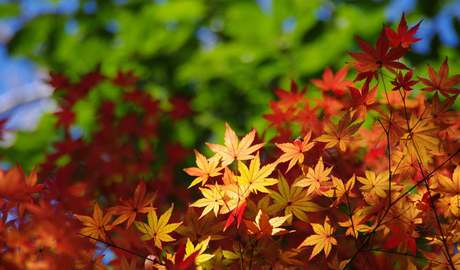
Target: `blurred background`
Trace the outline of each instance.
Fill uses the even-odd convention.
[[[413,66],[432,64],[437,68],[444,57],[448,56],[452,72],[460,72],[460,0],[333,1],[327,0],[111,0],[0,0],[0,119],[6,120],[0,153],[3,167],[18,162],[29,169],[42,162],[59,137],[54,112],[60,108],[52,87],[48,84],[50,72],[65,74],[71,81],[78,81],[81,76],[95,70],[105,76],[114,77],[120,72],[133,72],[139,79],[138,84],[165,109],[184,106],[191,111],[190,116],[174,121],[167,131],[169,137],[186,149],[202,148],[204,141],[218,141],[222,136],[225,122],[229,122],[240,134],[255,126],[259,131],[267,125],[262,116],[268,109],[269,101],[274,98],[273,90],[279,87],[287,89],[291,79],[306,86],[312,78],[320,77],[323,69],[329,65],[335,70],[350,59],[345,52],[358,49],[353,36],[360,35],[369,40],[375,40],[383,24],[396,25],[404,11],[410,26],[423,19],[419,32],[423,40],[415,45],[406,61]],[[95,108],[101,99],[90,95],[81,100],[72,109],[75,114],[74,135],[91,139],[91,133],[98,125]],[[109,93],[117,87],[104,83],[100,92]]]

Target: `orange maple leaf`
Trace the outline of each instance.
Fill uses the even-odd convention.
[[[313,223],[311,225],[315,234],[308,237],[297,247],[300,248],[307,246],[314,246],[313,250],[309,258],[309,260],[316,256],[319,252],[324,251],[326,259],[332,249],[332,245],[337,245],[337,240],[332,236],[335,230],[329,223],[329,218],[326,216],[324,223],[324,225]]]
[[[311,130],[302,140],[298,139],[291,143],[276,143],[276,146],[284,152],[278,159],[276,162],[279,163],[290,161],[288,167],[286,171],[287,172],[297,163],[302,164],[304,160],[304,153],[311,149],[315,143],[310,141],[311,135]]]
[[[214,177],[222,174],[219,172],[223,167],[218,167],[220,159],[220,155],[216,155],[208,159],[203,155],[199,152],[195,150],[196,161],[197,167],[193,167],[185,168],[184,170],[188,175],[192,176],[196,176],[196,177],[189,186],[189,188],[201,182],[201,185],[205,185],[207,181],[210,177]]]
[[[329,123],[324,127],[325,134],[322,135],[316,138],[316,141],[326,143],[325,148],[330,148],[334,147],[338,145],[339,149],[344,152],[346,151],[347,147],[354,139],[354,134],[361,126],[362,122],[357,122],[357,117],[348,112],[340,120],[338,124]]]
[[[333,167],[325,168],[322,158],[321,156],[314,168],[308,167],[307,174],[303,176],[298,180],[294,184],[294,186],[299,187],[308,187],[307,192],[307,196],[315,192],[320,193],[325,186],[326,182],[330,181],[330,174]]]
[[[6,173],[0,170],[0,203],[2,196],[8,200],[7,207],[9,208],[9,204],[12,206],[17,204],[19,216],[22,217],[24,213],[25,207],[28,203],[32,202],[32,194],[38,192],[44,188],[43,184],[37,184],[37,173],[34,171],[28,176],[25,175],[23,171],[20,167],[15,167],[6,172]]]
[[[225,126],[226,128],[224,138],[224,145],[215,144],[207,143],[208,147],[214,152],[218,154],[222,157],[222,166],[226,166],[230,164],[235,160],[248,160],[254,157],[253,153],[258,150],[264,145],[263,143],[257,144],[251,146],[254,140],[256,131],[254,129],[249,133],[243,137],[240,142],[237,136],[233,129],[226,123]]]
[[[443,96],[449,97],[449,94],[460,94],[460,88],[456,88],[454,87],[460,83],[460,74],[454,75],[450,77],[448,76],[449,70],[447,56],[438,70],[437,74],[434,70],[429,64],[428,67],[428,72],[429,78],[425,78],[419,77],[421,82],[427,86],[421,89],[422,90],[431,92],[435,91],[439,91]]]
[[[142,180],[137,186],[135,190],[133,198],[121,202],[122,205],[117,206],[109,208],[109,212],[113,214],[118,216],[113,223],[114,226],[122,223],[127,221],[126,228],[129,228],[136,218],[137,214],[140,213],[146,214],[156,209],[152,205],[155,196],[152,194],[146,194],[146,189],[145,184]]]
[[[385,32],[388,39],[391,47],[396,47],[400,46],[404,48],[408,48],[412,43],[415,43],[421,39],[414,36],[417,32],[420,25],[421,21],[414,26],[409,29],[408,28],[404,13],[403,12],[400,22],[396,31],[388,27],[384,27]]]
[[[101,239],[105,241],[107,240],[106,231],[110,231],[113,227],[113,225],[109,224],[113,215],[109,212],[104,215],[98,203],[97,202],[94,206],[93,214],[91,218],[91,216],[77,215],[74,216],[83,223],[84,227],[80,232],[83,236],[86,236],[97,239]]]
[[[326,92],[331,91],[339,95],[343,95],[348,87],[354,86],[353,82],[346,80],[345,78],[348,72],[348,67],[344,66],[334,75],[332,71],[329,67],[324,70],[322,77],[322,79],[315,79],[311,80],[313,84],[322,90]]]

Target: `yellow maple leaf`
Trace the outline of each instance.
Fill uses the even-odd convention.
[[[355,140],[354,135],[360,127],[362,123],[357,121],[357,115],[350,112],[347,112],[339,121],[337,124],[331,123],[326,124],[324,131],[326,133],[316,138],[316,141],[326,143],[325,148],[332,148],[338,145],[340,151],[345,152],[348,146]]]
[[[314,246],[311,254],[309,258],[310,260],[323,250],[326,257],[326,259],[332,249],[332,245],[337,245],[337,240],[333,237],[334,229],[329,223],[329,218],[326,216],[325,220],[323,225],[316,223],[312,223],[311,225],[315,234],[308,237],[298,246],[298,250],[299,249],[306,246]]]
[[[185,249],[185,258],[186,258],[191,255],[196,253],[197,255],[195,259],[195,264],[199,265],[209,260],[215,256],[212,254],[206,254],[205,252],[208,247],[211,237],[208,237],[208,238],[202,241],[195,245],[194,245],[188,237]]]
[[[222,157],[222,166],[226,166],[230,164],[235,160],[239,160],[239,161],[252,159],[254,157],[253,153],[260,149],[263,145],[263,143],[258,144],[250,146],[254,140],[256,131],[254,129],[246,135],[239,141],[238,137],[231,127],[226,123],[225,126],[226,128],[224,138],[224,145],[215,144],[207,143],[208,147],[214,152],[218,154]]]
[[[332,187],[328,190],[322,193],[326,196],[331,198],[335,196],[336,199],[333,205],[338,205],[342,200],[348,196],[350,199],[350,197],[354,197],[357,195],[351,192],[355,184],[355,180],[356,178],[354,174],[346,183],[346,184],[340,179],[334,176],[332,176]]]
[[[439,174],[437,178],[442,188],[446,193],[453,194],[460,194],[460,166],[457,166],[454,171],[451,178],[448,177],[443,175]]]
[[[75,215],[76,218],[83,223],[84,228],[81,229],[80,234],[91,237],[97,239],[101,239],[106,241],[106,231],[112,230],[113,226],[110,223],[112,216],[113,215],[109,212],[104,215],[98,203],[95,203],[92,216]]]
[[[454,216],[459,217],[460,215],[460,195],[454,195],[456,196],[452,196],[450,199],[449,209]]]
[[[357,177],[358,181],[364,185],[360,187],[360,191],[366,192],[372,196],[377,196],[381,198],[385,198],[387,196],[386,191],[390,190],[389,189],[389,182],[388,184],[389,176],[387,171],[386,171],[376,175],[376,173],[372,171],[365,171],[365,178],[363,177]]]
[[[218,167],[220,160],[220,156],[216,155],[208,159],[203,155],[199,152],[195,150],[196,161],[197,167],[193,167],[185,168],[184,170],[188,175],[196,177],[189,186],[189,188],[201,182],[201,185],[205,185],[208,179],[216,176],[221,175],[220,171],[223,167]]]
[[[265,193],[269,193],[269,191],[266,187],[276,184],[278,181],[277,179],[269,177],[272,173],[276,167],[276,163],[272,163],[261,167],[259,155],[258,153],[251,161],[248,168],[241,160],[238,164],[238,170],[240,175],[236,177],[237,181],[242,184],[249,184],[249,188],[251,192],[257,193],[259,191]]]
[[[224,199],[224,193],[217,184],[213,186],[209,186],[209,188],[200,188],[201,193],[205,197],[198,200],[191,205],[193,207],[204,207],[204,208],[200,217],[201,218],[205,215],[211,211],[213,211],[216,217],[219,211],[219,208],[225,204]]]
[[[278,159],[277,162],[280,163],[290,161],[288,167],[286,171],[287,172],[297,163],[302,164],[304,160],[304,153],[311,149],[315,143],[310,141],[311,135],[310,131],[302,140],[298,139],[291,143],[276,143],[275,145],[284,152]]]
[[[137,221],[134,223],[138,230],[145,234],[141,238],[141,240],[146,241],[152,239],[154,240],[155,246],[161,249],[162,247],[162,242],[171,242],[176,240],[169,235],[169,234],[177,229],[183,222],[168,224],[170,218],[173,210],[173,204],[166,212],[161,215],[159,220],[157,216],[156,211],[150,211],[147,216],[148,220],[148,223],[140,222]]]
[[[358,210],[353,214],[351,219],[349,218],[343,222],[338,222],[338,224],[342,227],[348,228],[347,229],[344,235],[350,236],[354,236],[352,237],[358,238],[359,234],[359,232],[370,232],[372,229],[372,227],[365,224],[365,218],[364,211],[360,211]]]
[[[274,199],[274,203],[269,207],[269,212],[277,212],[283,209],[285,216],[290,216],[292,215],[303,221],[307,222],[308,218],[305,212],[317,212],[325,209],[310,201],[313,198],[309,195],[307,195],[306,191],[299,187],[294,186],[290,187],[285,178],[281,173],[279,173],[278,192],[272,191],[269,193],[270,197]],[[287,220],[291,222],[292,217]]]
[[[436,133],[438,129],[430,118],[424,118],[420,119],[416,116],[412,115],[409,121],[409,128],[401,138],[401,144],[407,148],[407,152],[413,157],[420,161],[423,165],[427,163],[432,159],[432,153],[439,150],[439,140]]]
[[[303,187],[308,187],[307,194],[309,195],[316,191],[316,192],[320,193],[320,188],[330,179],[329,175],[333,167],[325,168],[323,161],[321,156],[314,168],[308,167],[307,174],[302,177],[294,183],[294,186]]]

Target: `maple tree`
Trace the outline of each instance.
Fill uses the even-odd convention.
[[[269,104],[271,111],[264,115],[269,124],[267,129],[258,134],[255,129],[241,137],[226,123],[223,144],[208,142],[206,150],[195,150],[195,167],[186,167],[182,176],[187,185],[171,187],[171,178],[144,183],[141,176],[149,176],[153,154],[148,146],[155,138],[157,120],[166,114],[148,94],[134,90],[135,76],[131,73],[121,73],[109,82],[128,88],[123,97],[129,105],[119,115],[111,102],[101,102],[100,115],[104,128],[93,134],[98,143],[72,138],[69,130],[75,118],[67,107],[71,107],[97,83],[107,79],[97,72],[88,74],[82,82],[74,84],[59,76],[52,76],[52,85],[79,90],[62,93],[65,107],[57,113],[57,126],[63,129],[64,139],[38,169],[40,185],[34,172],[27,176],[17,166],[0,174],[0,206],[2,211],[0,227],[1,261],[9,269],[58,269],[72,264],[77,269],[133,269],[141,265],[147,269],[459,269],[458,245],[460,194],[460,114],[451,107],[459,93],[457,89],[459,75],[448,76],[448,61],[444,61],[438,73],[428,66],[429,80],[422,77],[402,59],[415,41],[418,24],[408,29],[404,15],[396,31],[387,26],[381,31],[375,48],[359,37],[358,42],[363,52],[350,53],[353,60],[350,71],[357,73],[354,82],[347,80],[348,67],[340,69],[336,75],[326,69],[322,80],[312,79],[313,85],[321,90],[321,100],[313,100],[292,81],[290,90],[276,89],[278,99]],[[115,253],[115,259],[104,263],[98,244]],[[174,207],[166,199],[168,193],[176,193],[181,199]],[[125,142],[138,137],[145,139],[137,146]],[[71,155],[70,162],[60,166],[56,161]],[[83,158],[89,167],[83,170],[76,161]],[[95,183],[77,182],[80,177],[89,177]],[[168,175],[168,164],[162,164],[166,169],[154,172]],[[274,131],[276,136],[266,138],[267,130]],[[57,192],[62,186],[65,193],[59,196]],[[113,196],[107,196],[106,190],[113,190]],[[123,135],[117,137],[107,131]]]

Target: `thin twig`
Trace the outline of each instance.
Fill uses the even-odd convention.
[[[76,233],[79,235],[90,239],[104,244],[111,247],[121,250],[130,254],[146,260],[148,260],[152,262],[159,263],[159,262],[146,256],[142,255],[130,250],[119,246],[109,242],[86,235],[80,233]]]

